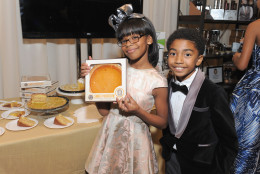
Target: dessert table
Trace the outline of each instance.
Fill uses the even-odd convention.
[[[17,131],[8,130],[5,126],[12,120],[6,119],[0,119],[0,127],[4,128],[5,132],[0,137],[0,173],[3,174],[85,174],[84,166],[92,145],[102,123],[102,119],[92,123],[78,123],[77,119],[74,115],[75,111],[83,107],[87,107],[87,116],[93,118],[101,118],[94,104],[73,104],[70,102],[68,106],[59,112],[63,115],[74,119],[74,124],[68,127],[59,129],[48,128],[44,125],[44,121],[49,118],[55,116],[55,114],[48,114],[44,115],[32,112],[27,117],[35,119],[39,122],[35,127],[27,130]],[[161,136],[161,132],[155,128],[151,127],[155,150],[158,158],[160,173],[163,174],[164,162],[161,156],[161,147],[159,143],[159,139]],[[20,101],[20,97],[15,99],[4,99],[7,101],[15,100]],[[5,111],[0,111],[0,116],[3,112]]]

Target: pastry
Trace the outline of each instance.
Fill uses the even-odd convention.
[[[27,118],[28,117],[20,117],[17,123],[18,126],[25,127],[31,127],[35,125],[35,121],[32,120]]]
[[[54,124],[59,125],[65,126],[70,123],[71,123],[71,121],[62,115],[60,113],[59,115],[55,117],[54,122]]]
[[[122,85],[122,78],[121,67],[117,64],[105,64],[103,65],[96,65],[91,69],[90,74],[90,92],[95,93],[114,93],[114,91],[117,87]]]
[[[11,116],[20,117],[24,115],[25,113],[25,111],[16,111],[12,112],[8,115]]]
[[[60,89],[61,91],[68,92],[81,92],[85,90],[85,87],[84,80],[85,79],[81,78],[77,80],[77,84],[66,84],[61,86]]]
[[[36,103],[32,101],[32,98],[27,104],[27,106],[31,109],[38,109],[42,110],[53,109],[63,106],[67,103],[67,100],[65,98],[59,97],[47,97],[46,100],[46,102],[40,103]]]
[[[46,103],[47,101],[47,95],[43,93],[34,93],[36,94],[32,94],[31,97],[31,102],[34,103]]]
[[[81,78],[77,80],[77,84],[79,92],[80,91],[85,90],[85,82],[83,78]]]
[[[9,102],[11,103],[7,103],[3,104],[3,107],[10,107],[8,108],[17,107],[21,107],[22,105],[20,103],[16,102]]]

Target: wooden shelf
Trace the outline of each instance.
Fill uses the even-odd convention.
[[[247,25],[251,22],[253,21],[244,21],[230,20],[218,20],[206,19],[205,18],[204,23],[213,23],[228,24],[234,24],[243,25]]]
[[[179,16],[179,24],[197,24],[199,25],[201,21],[201,16],[199,15],[187,15],[183,16]],[[208,19],[204,19],[204,23],[212,23],[229,24],[234,24],[243,25],[247,25],[253,21],[245,21],[229,20],[218,20]]]
[[[233,54],[233,53],[229,54],[208,54],[204,56],[204,58],[209,59],[223,58],[224,59],[228,58],[232,58]]]
[[[199,25],[201,21],[199,20],[201,20],[201,16],[199,15],[188,15],[184,16],[179,16],[179,24],[197,24]]]

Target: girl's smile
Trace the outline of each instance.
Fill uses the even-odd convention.
[[[127,49],[126,51],[129,55],[130,54],[135,52],[137,48],[129,48],[131,49]]]

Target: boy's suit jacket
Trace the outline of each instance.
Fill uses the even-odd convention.
[[[226,94],[223,88],[206,79],[203,73],[199,70],[194,79],[184,102],[177,128],[174,125],[173,114],[171,105],[169,105],[169,112],[168,119],[169,125],[167,129],[163,131],[164,135],[160,141],[163,147],[162,156],[168,161],[173,151],[173,145],[176,144],[177,150],[176,154],[183,174],[225,174],[229,172],[237,153],[238,143],[234,123],[234,119],[228,103]],[[169,85],[169,102],[172,94],[170,84]]]

